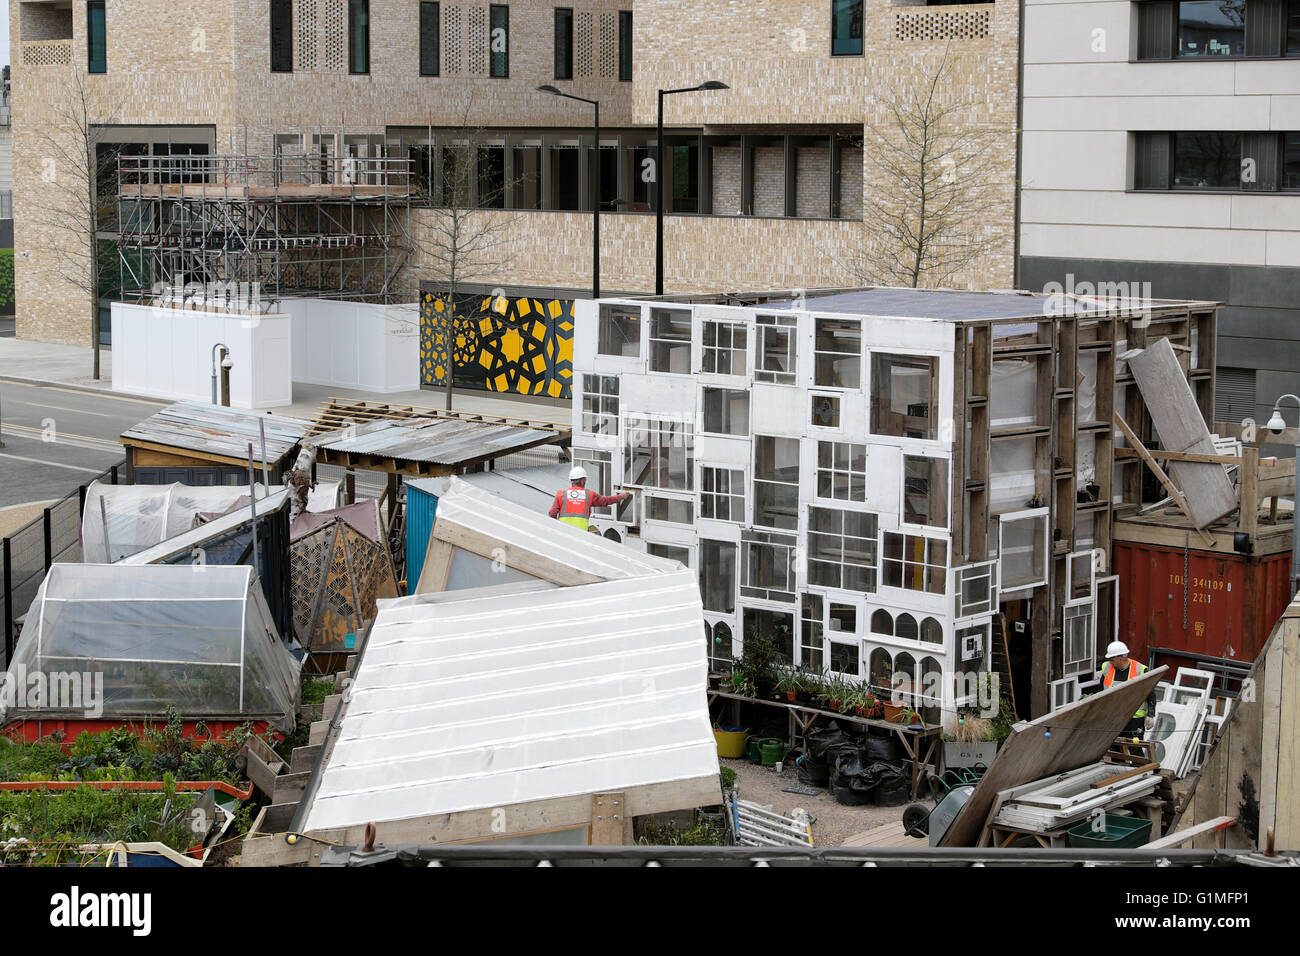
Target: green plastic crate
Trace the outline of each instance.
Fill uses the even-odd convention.
[[[1069,847],[1090,849],[1101,848],[1119,849],[1140,847],[1149,842],[1152,820],[1112,815],[1105,815],[1105,833],[1095,831],[1091,820],[1074,826],[1067,831],[1067,839]]]

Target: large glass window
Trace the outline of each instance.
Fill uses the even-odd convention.
[[[799,439],[762,436],[756,436],[754,443],[754,524],[770,527],[792,530],[798,527],[798,505],[800,446]]]
[[[91,0],[87,4],[88,72],[94,74],[106,74],[106,21],[105,0]]]
[[[1300,132],[1289,132],[1284,135],[1283,142],[1283,150],[1282,173],[1280,179],[1283,189],[1293,190],[1300,189]],[[1300,6],[1300,0],[1297,0],[1297,6]]]
[[[370,41],[369,0],[349,0],[348,36],[349,40],[349,72],[353,74],[367,74],[370,70]]]
[[[705,612],[730,613],[735,611],[736,591],[736,565],[738,549],[735,543],[703,539],[699,540],[699,576],[701,596]]]
[[[1246,0],[1182,0],[1178,5],[1178,56],[1184,57],[1243,56],[1245,52],[1245,36]]]
[[[818,442],[817,497],[860,502],[865,501],[866,457],[867,453],[866,444]]]
[[[685,374],[691,374],[691,331],[692,313],[688,310],[652,308],[650,332],[650,360],[649,367],[651,371]]]
[[[1286,11],[1284,52],[1289,56],[1300,56],[1300,0],[1289,0]]]
[[[436,2],[420,2],[419,40],[420,74],[424,76],[438,76],[440,72],[440,4]]]
[[[801,664],[818,674],[824,670],[823,613],[823,600],[821,595],[812,593],[804,593],[801,600],[801,633],[800,640]]]
[[[1241,166],[1242,152],[1241,134],[1234,132],[1179,132],[1174,134],[1173,167],[1173,189],[1236,189],[1241,187]]]
[[[795,598],[795,557],[798,540],[796,536],[757,531],[742,530],[743,563],[742,596],[793,604]]]
[[[287,73],[293,71],[293,7],[292,0],[270,0],[270,51],[271,59],[270,68],[272,72]]]
[[[669,498],[657,495],[645,495],[645,518],[652,520],[674,523],[694,524],[694,504],[691,500],[676,498]]]
[[[693,429],[691,423],[664,419],[629,417],[626,422],[625,435],[625,460],[628,466],[627,483],[632,486],[653,487],[669,490],[693,491]]]
[[[743,640],[748,640],[752,637],[759,636],[769,637],[774,641],[776,648],[776,660],[787,665],[794,663],[794,644],[793,613],[765,609],[745,608],[743,616]]]
[[[839,509],[811,507],[809,511],[808,542],[808,576],[810,584],[871,593],[876,590],[876,553],[877,515]]]
[[[614,376],[602,376],[583,374],[583,431],[592,434],[616,435],[618,430],[619,404],[619,379]]]
[[[873,434],[924,439],[936,439],[937,399],[937,358],[879,353],[872,353],[871,430]]]
[[[509,73],[509,5],[493,4],[490,8],[490,28],[489,47],[490,77],[507,77]]]
[[[482,146],[476,148],[477,162],[477,206],[484,208],[505,208],[506,190],[504,164],[505,146]]]
[[[706,387],[702,389],[703,419],[703,431],[708,433],[741,436],[749,436],[749,390],[714,388]]]
[[[757,343],[756,365],[754,377],[756,381],[780,384],[795,384],[796,356],[796,343],[795,334],[796,318],[791,315],[758,315],[756,319]]]
[[[602,304],[599,308],[598,352],[603,355],[639,357],[641,309],[635,306],[613,305]]]
[[[863,0],[832,0],[832,56],[863,55]]]
[[[819,318],[815,324],[815,384],[822,387],[857,388],[861,387],[861,352],[862,348],[861,325],[858,320]]]
[[[554,74],[556,79],[569,80],[573,79],[573,9],[565,7],[554,9]]]
[[[690,567],[690,553],[688,547],[657,543],[647,543],[646,550],[649,555],[679,562],[685,567]]]
[[[904,456],[903,493],[904,523],[941,528],[948,527],[948,462],[944,459],[916,456]]]
[[[619,11],[619,81],[631,81],[633,77],[633,11]]]
[[[700,513],[702,518],[743,523],[745,519],[744,471],[717,467],[701,467],[701,490]]]
[[[884,536],[883,577],[885,586],[941,594],[946,591],[947,543],[940,539],[886,532]]]
[[[705,320],[702,327],[703,339],[702,369],[705,373],[725,375],[744,376],[747,371],[747,329],[744,324],[711,320]]]

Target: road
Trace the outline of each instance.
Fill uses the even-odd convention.
[[[32,501],[43,501],[62,498],[124,458],[118,439],[121,433],[164,406],[156,402],[70,388],[25,384],[0,380],[0,441],[5,442],[0,454],[0,508]]]

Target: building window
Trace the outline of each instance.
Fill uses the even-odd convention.
[[[830,650],[830,670],[837,673],[857,677],[860,672],[860,650],[857,645],[831,640],[829,644]]]
[[[1021,511],[1002,514],[999,518],[999,574],[1001,593],[1009,593],[1022,589],[1043,586],[1047,580],[1049,561],[1048,527],[1049,515],[1047,509],[1026,509]]]
[[[730,614],[735,611],[736,589],[736,565],[738,548],[735,543],[704,539],[699,540],[700,555],[699,578],[702,602],[705,611]]]
[[[554,79],[565,80],[573,80],[573,8],[554,8]]]
[[[819,395],[814,393],[810,395],[810,422],[813,426],[825,428],[839,428],[841,421],[841,403],[839,395]]]
[[[1094,630],[1092,626],[1093,607],[1090,603],[1062,607],[1062,677],[1079,676],[1087,679],[1094,671],[1096,664],[1096,652]]]
[[[941,594],[946,591],[947,543],[940,539],[887,532],[884,536],[883,573],[884,584],[890,587]]]
[[[745,519],[744,471],[717,467],[701,467],[701,488],[700,517],[709,519],[742,523]]]
[[[1285,54],[1289,56],[1300,56],[1300,0],[1289,0],[1285,18]]]
[[[747,374],[747,327],[742,323],[705,320],[702,327],[703,341],[702,369],[705,373],[722,375],[743,376]]]
[[[746,608],[743,615],[744,641],[754,637],[770,637],[776,645],[775,657],[779,662],[789,665],[793,664],[794,640],[793,613],[764,609]]]
[[[863,0],[832,0],[831,6],[832,26],[832,56],[855,56],[863,54]]]
[[[1272,192],[1300,188],[1300,134],[1289,132],[1198,131],[1194,132],[1142,132],[1134,134],[1134,188],[1144,190]]]
[[[706,387],[703,390],[703,431],[707,433],[740,436],[749,436],[749,391]]]
[[[639,357],[641,309],[634,306],[612,305],[601,304],[599,313],[598,352],[603,355],[631,357]]]
[[[801,631],[800,640],[801,664],[814,672],[820,673],[824,670],[823,613],[823,600],[820,594],[804,593],[801,599]]]
[[[866,445],[824,441],[818,442],[817,497],[836,500],[865,502],[866,457],[867,453]]]
[[[291,73],[293,69],[293,21],[292,0],[270,0],[270,47],[271,59],[270,68],[273,73]]]
[[[583,411],[582,428],[584,432],[591,434],[617,435],[619,410],[619,379],[614,376],[602,376],[583,374]]]
[[[489,50],[490,76],[500,78],[509,76],[509,5],[492,4],[490,8]]]
[[[1178,5],[1178,57],[1246,56],[1246,0],[1182,0]]]
[[[857,636],[858,631],[858,608],[853,605],[830,602],[827,622],[830,636],[843,635]]]
[[[619,81],[631,81],[633,77],[633,11],[619,11]]]
[[[348,34],[349,38],[349,72],[353,74],[368,74],[370,70],[370,41],[369,0],[349,0]]]
[[[796,536],[756,531],[742,530],[743,565],[742,596],[793,604],[795,598],[795,557],[798,540]]]
[[[692,313],[688,310],[651,308],[649,371],[685,374],[691,374],[691,327]]]
[[[632,486],[660,488],[666,490],[693,491],[693,431],[691,423],[663,419],[628,417],[625,427],[625,459],[628,468],[627,483]]]
[[[645,517],[651,520],[674,523],[694,524],[694,504],[691,500],[664,497],[656,495],[647,495],[645,499],[646,503],[646,512]]]
[[[761,436],[756,436],[754,443],[754,525],[794,530],[798,527],[798,507],[800,444],[799,439]]]
[[[861,388],[861,322],[854,320],[819,318],[815,324],[814,356],[815,360],[814,384],[820,387]]]
[[[689,568],[690,564],[689,548],[681,546],[657,543],[647,543],[646,548],[647,554],[665,559],[679,562],[685,567]]]
[[[808,578],[810,584],[870,593],[876,591],[877,516],[869,513],[828,508],[810,507],[808,533]]]
[[[948,462],[944,459],[905,455],[903,461],[903,523],[939,528],[946,528],[948,524]]]
[[[796,352],[795,328],[797,319],[791,315],[758,315],[756,319],[757,341],[756,367],[754,377],[756,381],[778,384],[795,384]]]
[[[676,213],[699,213],[699,147],[694,144],[670,146],[671,180],[671,212]]]
[[[955,617],[959,619],[991,613],[997,609],[997,561],[991,561],[963,567],[956,570]]]
[[[1172,187],[1176,189],[1232,189],[1241,187],[1242,136],[1234,132],[1195,132],[1174,134]]]
[[[106,8],[105,0],[91,0],[87,4],[88,71],[92,74],[103,74],[107,72],[106,55]]]
[[[582,208],[583,200],[579,190],[579,177],[580,153],[576,146],[550,147],[550,208],[559,211],[576,211]]]
[[[436,2],[420,2],[419,41],[420,71],[421,76],[438,76],[440,72],[440,4]]]
[[[872,434],[932,440],[936,437],[937,399],[937,358],[929,357],[873,353],[871,380],[871,430]]]
[[[1300,132],[1288,132],[1283,135],[1283,150],[1282,167],[1280,181],[1284,190],[1300,190]],[[1297,33],[1300,33],[1300,13],[1297,13]],[[1300,0],[1296,0],[1296,7],[1300,10]]]
[[[705,624],[706,633],[709,643],[709,662],[711,671],[716,672],[733,660],[732,633],[730,626],[726,622],[720,621],[715,623],[710,634],[708,623]]]

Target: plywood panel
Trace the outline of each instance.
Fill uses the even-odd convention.
[[[1030,722],[1018,724],[999,751],[993,763],[943,837],[940,846],[976,846],[998,793],[1016,786],[1099,761],[1168,668],[1160,666],[1137,679],[1115,684],[1109,689]]]
[[[1163,447],[1167,451],[1213,455],[1215,451],[1208,428],[1178,359],[1168,338],[1160,338],[1138,353],[1128,355],[1128,366],[1137,383]],[[1202,528],[1237,508],[1237,497],[1223,465],[1193,462],[1175,461],[1170,464],[1171,475],[1182,491],[1196,527]]]

